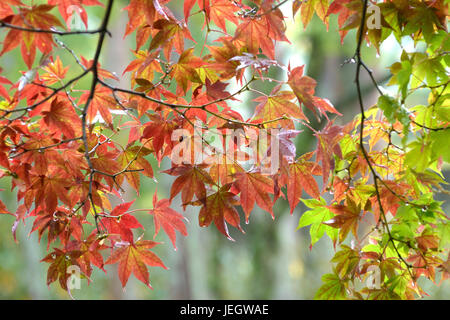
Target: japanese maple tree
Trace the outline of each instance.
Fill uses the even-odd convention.
[[[327,0],[290,1],[262,0],[129,0],[123,9],[122,2],[110,0],[50,0],[46,1],[4,0],[0,2],[1,57],[19,51],[25,67],[19,80],[0,76],[0,179],[8,179],[17,194],[17,210],[11,210],[0,200],[0,213],[14,216],[13,237],[21,223],[32,220],[32,232],[47,240],[48,254],[41,260],[49,264],[47,284],[57,281],[67,291],[70,266],[78,266],[88,282],[95,267],[103,270],[106,264],[118,264],[118,277],[125,288],[131,274],[150,287],[149,267],[167,267],[151,249],[161,244],[152,240],[160,232],[166,233],[175,249],[177,236],[188,236],[183,208],[198,207],[198,224],[203,227],[212,226],[232,241],[229,226],[243,232],[242,219],[247,223],[256,205],[276,219],[275,202],[287,201],[292,215],[301,201],[309,208],[300,217],[298,228],[310,226],[311,246],[326,234],[335,247],[332,273],[323,276],[323,286],[317,290],[317,299],[413,299],[425,295],[417,280],[422,276],[438,283],[450,277],[449,243],[450,223],[435,193],[449,194],[442,170],[450,162],[449,37],[447,32],[448,0],[411,1]],[[332,102],[315,94],[319,84],[305,73],[305,66],[282,65],[277,54],[277,43],[294,41],[286,36],[286,19],[295,19],[297,28],[306,28],[315,14],[328,26],[331,16],[336,14],[342,41],[351,30],[355,30],[354,55],[344,62],[355,66],[355,83],[347,83],[357,92],[359,111],[349,123],[344,124]],[[123,71],[132,78],[129,87],[119,86],[120,77],[99,65],[110,30],[113,10],[127,10],[129,20],[122,28],[126,37],[135,37],[134,58]],[[423,49],[403,50],[399,60],[390,66],[391,77],[386,87],[381,86],[364,60],[361,49],[366,44],[377,49],[390,36],[400,44],[407,37]],[[155,191],[152,208],[138,208],[121,198],[126,184],[139,195],[142,179],[153,178],[156,172],[176,177],[166,198],[159,199]],[[64,43],[66,37],[97,37],[90,56],[84,57]],[[301,155],[295,150],[294,138],[309,129],[318,143],[315,149]],[[374,106],[366,106],[360,79],[362,73],[367,73],[379,97]],[[245,91],[253,93],[253,115],[248,119],[235,103]],[[193,15],[202,16],[205,39],[196,43],[190,32]],[[87,6],[102,6],[104,13],[100,24],[94,28],[89,23]],[[412,105],[406,100],[418,91],[428,93],[428,104]],[[139,219],[145,213],[153,216],[154,228],[144,228]],[[74,13],[80,15],[84,29],[76,30],[69,24]],[[256,84],[271,82],[271,92],[257,91]],[[181,197],[182,209],[170,205],[175,197]],[[269,69],[277,69],[278,78],[269,78]],[[79,83],[89,77],[90,85],[87,89]],[[163,168],[162,159],[170,159],[171,166]],[[320,126],[314,126],[311,118],[320,119]],[[371,225],[361,230],[362,219]]]

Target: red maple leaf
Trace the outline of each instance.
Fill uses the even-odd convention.
[[[95,90],[95,92],[89,106],[87,115],[87,119],[90,123],[96,119],[97,113],[99,113],[102,119],[113,129],[113,121],[111,113],[111,110],[118,110],[118,104],[113,95],[111,89],[98,85]],[[90,91],[86,91],[80,98],[78,102],[80,104],[86,104],[90,95]]]
[[[176,251],[176,234],[175,230],[178,230],[183,236],[187,236],[187,230],[185,224],[183,220],[187,220],[183,215],[170,208],[170,203],[169,199],[162,199],[158,201],[157,191],[156,189],[153,198],[153,209],[149,211],[149,214],[152,214],[154,219],[155,231],[154,237],[156,237],[161,227],[162,227],[164,231],[169,237]]]
[[[306,193],[315,198],[319,198],[320,194],[319,188],[317,183],[313,176],[320,174],[320,167],[315,163],[307,161],[312,157],[312,153],[308,153],[297,159],[297,161],[289,165],[289,170],[287,182],[287,195],[290,207],[290,213],[292,214],[299,201],[302,194],[302,190],[305,190]]]
[[[249,216],[253,209],[256,201],[259,207],[269,212],[274,219],[273,208],[273,202],[269,195],[271,192],[273,195],[274,185],[273,180],[269,177],[256,172],[239,172],[235,174],[236,178],[235,185],[240,192],[240,202],[245,213],[246,223],[248,223]]]
[[[174,176],[178,176],[172,185],[170,195],[170,202],[178,193],[182,192],[181,197],[183,206],[185,207],[187,203],[191,201],[194,195],[194,193],[198,200],[206,198],[206,192],[205,183],[215,184],[213,180],[210,176],[204,169],[205,166],[196,166],[186,165],[172,168],[163,172]]]
[[[303,75],[304,66],[300,66],[290,70],[288,82],[287,82],[297,97],[299,102],[301,103],[309,109],[316,115],[317,114],[316,109],[323,115],[328,119],[327,113],[325,112],[329,112],[341,115],[333,106],[328,100],[317,97],[314,96],[315,88],[317,84],[315,80],[307,76]]]
[[[112,253],[110,257],[106,260],[105,264],[119,263],[118,268],[118,275],[123,287],[125,287],[129,278],[132,273],[141,281],[149,287],[152,288],[149,281],[149,275],[147,266],[158,266],[167,269],[158,256],[149,250],[160,243],[148,240],[139,240],[135,242],[128,242],[116,243],[116,248]]]
[[[23,4],[18,0],[4,0],[0,2],[0,19],[2,19],[10,15],[13,15],[14,13],[13,9],[11,8],[14,6],[22,6]]]
[[[71,139],[81,136],[81,121],[79,117],[75,111],[72,105],[66,100],[54,99],[51,104],[46,104],[47,108],[42,108],[43,121],[48,128],[53,132],[62,132],[66,138]]]
[[[343,127],[339,126],[333,126],[333,121],[331,121],[320,131],[314,134],[317,138],[317,147],[316,162],[321,161],[322,167],[322,171],[323,181],[325,185],[328,180],[330,174],[330,170],[334,170],[334,155],[336,155],[340,158],[342,158],[342,152],[340,147],[339,142],[343,134]]]
[[[47,66],[43,67],[43,70],[47,72],[41,76],[41,80],[42,78],[48,86],[49,85],[57,83],[64,79],[69,67],[63,67],[62,63],[59,56],[58,56],[55,61],[50,62]]]
[[[125,213],[130,207],[134,201],[130,201],[132,202],[123,203],[115,207],[107,217],[102,218],[102,223],[110,234],[119,234],[123,241],[133,242],[133,236],[132,229],[139,228],[144,228],[139,222],[133,215]]]
[[[16,47],[20,44],[22,56],[29,69],[31,69],[35,58],[37,47],[42,53],[46,54],[50,53],[54,44],[51,34],[47,33],[41,33],[25,32],[15,29],[11,29],[6,36],[3,42],[3,48],[0,54],[0,56]],[[6,22],[19,27],[30,28],[34,28],[46,30],[56,26],[63,27],[59,20],[53,15],[48,13],[54,6],[44,5],[36,5],[29,8],[21,7],[18,14],[9,16],[4,20]]]
[[[358,237],[357,230],[361,216],[361,211],[360,204],[356,205],[349,197],[344,205],[333,205],[328,207],[335,215],[333,218],[322,223],[331,226],[335,228],[339,228],[339,242],[342,243],[345,239],[349,232],[351,230],[356,239]]]
[[[262,53],[269,57],[270,59],[274,59],[275,54],[275,50],[274,45],[272,38],[267,36],[269,31],[269,26],[266,19],[250,18],[246,18],[246,20],[239,25],[236,30],[235,35],[233,41],[242,41],[246,47],[248,52],[254,54],[260,54],[259,49],[261,49]]]
[[[234,206],[239,204],[239,202],[234,194],[229,191],[231,184],[228,184],[223,186],[216,192],[202,199],[190,203],[191,205],[198,206],[202,206],[199,215],[199,225],[202,227],[207,227],[213,222],[219,231],[227,237],[228,239],[233,240],[229,234],[227,224],[228,223],[237,228],[241,231],[244,232],[240,226],[240,217]]]
[[[226,21],[230,21],[236,25],[239,25],[239,18],[234,14],[241,9],[233,2],[226,0],[216,0],[211,3],[207,12],[206,17],[207,19],[212,21],[221,29],[226,33],[227,31],[226,25]]]
[[[290,101],[296,98],[293,93],[289,91],[279,91],[280,86],[277,86],[269,96],[261,96],[253,100],[261,103],[255,108],[255,119],[261,119],[263,122],[286,117],[286,119],[269,123],[265,126],[275,128],[281,125],[281,127],[288,129],[296,129],[292,119],[300,119],[308,121],[300,106]]]
[[[122,170],[127,170],[124,173],[116,177],[117,183],[121,186],[124,176],[128,182],[136,191],[139,196],[140,180],[140,175],[142,174],[148,177],[153,178],[153,170],[151,164],[143,157],[150,154],[152,151],[144,147],[135,146],[133,147],[129,147],[122,152],[117,159],[117,161],[120,165]]]
[[[204,64],[203,60],[193,54],[193,48],[190,48],[182,53],[177,63],[172,66],[172,72],[170,73],[171,77],[175,78],[177,85],[177,89],[185,94],[188,89],[192,83],[197,83],[201,84],[202,82],[198,73],[196,69]]]
[[[77,260],[82,253],[81,251],[68,249],[66,248],[62,250],[54,247],[54,251],[46,256],[40,261],[50,263],[50,265],[47,274],[47,285],[49,285],[55,281],[59,280],[61,287],[65,290],[69,289],[67,286],[69,278],[73,275],[68,270],[69,267],[74,266],[78,266]]]

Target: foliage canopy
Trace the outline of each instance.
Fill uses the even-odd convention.
[[[9,179],[17,195],[18,209],[12,213],[0,200],[0,213],[14,216],[13,236],[19,224],[29,219],[33,221],[32,231],[47,238],[49,254],[41,260],[49,264],[47,283],[57,282],[68,291],[69,268],[77,265],[88,282],[94,267],[103,269],[105,264],[118,264],[118,276],[124,288],[132,273],[150,288],[148,267],[167,267],[151,249],[160,243],[144,239],[138,211],[143,211],[153,216],[155,237],[161,230],[167,234],[175,249],[177,234],[187,237],[186,218],[170,206],[174,197],[181,197],[183,207],[199,206],[198,222],[203,228],[212,224],[226,237],[232,240],[228,226],[242,231],[240,209],[247,223],[256,205],[276,218],[273,205],[282,198],[288,200],[291,214],[301,201],[309,208],[300,218],[298,228],[310,226],[311,246],[325,235],[334,243],[333,272],[323,276],[323,285],[316,293],[317,299],[413,299],[425,295],[417,282],[420,275],[438,283],[448,279],[450,270],[449,251],[450,224],[435,193],[448,194],[442,170],[450,161],[449,49],[450,39],[447,32],[448,0],[420,1],[316,0],[302,1],[251,0],[191,0],[180,2],[165,0],[129,0],[126,8],[129,19],[124,29],[125,37],[135,37],[134,59],[123,72],[131,76],[130,88],[117,85],[118,76],[100,66],[101,53],[110,31],[112,10],[120,10],[113,0],[57,0],[39,1],[3,0],[0,4],[0,28],[4,34],[0,55],[14,54],[17,47],[26,66],[17,82],[0,75],[0,179]],[[298,26],[306,28],[315,14],[328,26],[331,15],[336,15],[342,41],[350,30],[356,30],[355,55],[345,62],[355,66],[355,85],[360,109],[352,121],[344,125],[335,124],[341,115],[329,100],[315,95],[317,82],[305,74],[304,66],[284,66],[276,57],[277,42],[289,42],[282,6],[289,6]],[[367,44],[378,49],[389,36],[401,45],[406,38],[414,42],[415,50],[404,49],[399,60],[390,66],[389,91],[378,83],[363,58],[361,48]],[[126,182],[139,195],[142,178],[153,178],[155,169],[175,177],[168,199],[159,199],[155,191],[152,209],[132,209],[133,201],[111,206],[111,197],[121,199]],[[91,57],[83,57],[63,42],[65,37],[85,37],[89,35],[99,38]],[[312,131],[317,142],[316,148],[305,154],[297,154],[293,140],[300,132],[299,128]],[[230,103],[246,91],[255,95],[254,114],[247,119]],[[376,105],[366,106],[359,79],[363,72],[368,74],[379,97]],[[204,21],[205,40],[197,44],[191,35],[190,18],[199,14]],[[104,18],[96,29],[89,29],[86,6],[103,6]],[[407,99],[416,92],[428,92],[428,104],[410,106]],[[73,30],[70,23],[76,11],[87,29]],[[255,89],[256,83],[272,83],[272,91],[264,93]],[[79,82],[86,77],[92,78],[90,88],[81,88]],[[159,168],[164,158],[172,160],[170,168]],[[281,76],[275,79],[267,75],[274,67]],[[159,167],[151,166],[149,158],[156,158]],[[363,220],[368,224],[363,235],[360,226]],[[176,11],[169,9],[182,4],[183,9]],[[239,86],[234,92],[226,87]]]

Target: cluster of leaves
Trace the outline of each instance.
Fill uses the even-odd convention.
[[[28,68],[16,82],[0,76],[0,154],[1,178],[10,177],[12,188],[17,190],[18,209],[13,214],[0,201],[0,213],[14,215],[13,236],[22,220],[34,219],[32,231],[46,236],[50,252],[43,260],[49,264],[47,284],[57,281],[67,290],[68,268],[76,265],[89,282],[94,267],[104,270],[104,265],[117,263],[120,281],[125,286],[131,273],[150,287],[148,266],[166,267],[151,249],[159,243],[142,238],[143,227],[135,215],[142,210],[154,216],[154,237],[162,227],[176,249],[176,232],[186,236],[185,216],[170,207],[172,200],[180,194],[183,206],[199,206],[198,225],[207,227],[212,224],[230,240],[229,225],[243,232],[237,207],[242,207],[246,223],[256,205],[274,216],[273,207],[278,198],[287,198],[292,214],[301,199],[310,209],[301,216],[299,227],[311,225],[311,246],[326,233],[337,247],[334,273],[323,276],[324,284],[317,293],[317,298],[411,298],[424,294],[416,282],[421,275],[435,281],[437,270],[445,280],[449,275],[448,244],[449,224],[439,202],[433,199],[433,191],[445,192],[441,167],[450,160],[445,144],[449,137],[448,72],[449,39],[446,29],[447,1],[389,1],[371,4],[379,7],[382,17],[380,30],[366,28],[368,0],[328,0],[292,1],[292,12],[307,26],[314,13],[328,25],[330,15],[337,14],[342,39],[350,29],[357,29],[357,86],[362,114],[343,127],[328,119],[330,114],[341,115],[327,99],[315,96],[316,81],[304,74],[304,67],[286,67],[276,60],[276,43],[287,42],[285,18],[279,7],[289,1],[262,0],[244,1],[212,0],[185,0],[181,18],[169,0],[130,0],[126,8],[129,20],[125,28],[125,36],[135,35],[134,59],[123,72],[131,74],[131,89],[111,85],[119,78],[98,64],[113,8],[113,1],[81,0],[45,1],[41,4],[26,5],[19,0],[7,0],[0,3],[0,28],[7,30],[0,56],[20,46],[20,53]],[[400,43],[405,35],[427,46],[424,52],[403,52],[400,61],[391,66],[392,77],[389,84],[399,87],[397,97],[385,95],[361,57],[360,47],[365,40],[377,48],[392,33]],[[139,194],[142,176],[152,178],[155,173],[149,158],[155,158],[159,166],[164,158],[171,158],[171,167],[161,172],[175,177],[168,199],[159,200],[155,191],[152,209],[131,209],[133,202],[125,202],[122,197],[126,183]],[[98,30],[69,30],[70,8],[77,8],[87,29],[87,16],[84,5],[104,5],[105,15]],[[99,38],[91,61],[79,55],[61,41],[61,36],[84,36],[93,33]],[[380,96],[378,104],[365,111],[359,86],[359,73],[362,68],[368,71]],[[317,140],[317,149],[298,157],[293,140],[302,125],[313,132]],[[257,103],[253,116],[246,120],[232,104],[243,92],[252,92]],[[188,27],[192,15],[203,15],[205,40],[196,44]],[[429,90],[429,105],[408,107],[406,99],[417,90]],[[253,137],[269,132],[271,138],[257,145],[259,160],[248,167],[248,147],[256,145]],[[279,146],[279,169],[269,173],[264,169],[266,157],[274,158],[273,141]],[[326,124],[322,129],[313,129],[302,107]],[[259,92],[253,86],[264,82],[276,83],[270,93]],[[272,67],[285,74],[285,79],[271,79],[266,76]],[[363,219],[371,221],[364,236],[359,235],[359,226]],[[218,139],[231,129],[237,132],[235,140]],[[80,81],[89,75],[93,76],[90,88],[82,88]],[[202,135],[206,130],[215,132],[216,145]],[[231,94],[226,88],[235,83],[241,87]],[[61,61],[62,51],[70,53],[70,61]],[[112,207],[111,198],[122,199],[122,204]],[[42,54],[40,61],[36,62],[36,47]],[[184,162],[175,161],[174,154],[183,158]],[[344,243],[351,233],[351,246]],[[375,283],[364,282],[369,276]]]

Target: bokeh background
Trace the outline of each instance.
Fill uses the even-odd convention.
[[[306,208],[301,203],[290,216],[287,201],[279,200],[274,208],[275,220],[267,213],[256,207],[248,225],[244,225],[245,234],[241,234],[236,230],[230,230],[235,242],[229,241],[213,227],[205,229],[199,227],[197,221],[198,207],[185,209],[184,215],[189,219],[188,228],[189,237],[184,238],[178,234],[177,241],[178,250],[174,251],[167,236],[161,231],[155,240],[165,242],[154,250],[170,269],[150,268],[151,290],[132,276],[125,289],[122,289],[114,266],[106,266],[107,274],[95,269],[90,285],[84,279],[80,289],[71,292],[76,299],[312,299],[321,282],[321,276],[331,271],[332,266],[329,262],[334,252],[331,241],[324,237],[310,250],[309,229],[296,230],[299,218]],[[279,43],[275,51],[281,62],[292,67],[305,64],[306,73],[318,81],[317,95],[330,99],[343,116],[336,120],[336,124],[343,124],[352,119],[358,112],[357,99],[354,81],[355,66],[351,64],[342,65],[344,61],[352,56],[355,49],[355,32],[350,32],[342,45],[337,32],[335,16],[330,21],[329,32],[316,16],[305,31],[298,16],[296,22],[292,18],[291,6],[289,2],[281,7],[287,17],[288,29],[287,34],[292,44]],[[0,299],[69,299],[68,294],[55,283],[47,288],[46,275],[48,264],[39,262],[46,254],[46,237],[38,244],[37,234],[28,235],[32,224],[31,220],[17,229],[18,243],[14,241],[10,230],[15,218],[5,215],[0,217]],[[107,40],[101,59],[102,66],[120,75],[133,57],[131,50],[134,46],[133,36],[123,39],[124,27],[128,19],[126,11],[121,10],[129,1],[115,1],[110,27],[113,36]],[[373,48],[363,47],[364,60],[373,68],[376,80],[384,84],[389,78],[388,67],[400,56],[401,48],[389,38],[381,48],[379,56]],[[60,39],[77,53],[91,60],[97,40],[95,36],[71,36]],[[0,67],[4,69],[3,75],[14,81],[18,80],[26,66],[21,62],[19,49],[0,58]],[[156,184],[152,179],[143,179],[140,195],[135,203],[134,208],[151,208]],[[429,281],[423,281],[424,289],[430,296],[425,299],[450,299],[449,280],[438,287]],[[0,198],[12,212],[17,208],[15,192],[10,192],[10,180],[3,178],[0,182]],[[158,173],[157,162],[152,162],[158,183],[159,198],[168,197],[173,177]],[[191,33],[201,48],[204,37],[203,16],[199,14],[191,17],[190,22]],[[296,139],[298,154],[313,150],[316,142],[307,128]],[[240,95],[239,110],[244,116],[251,116],[255,106],[252,94]],[[363,91],[367,107],[376,102],[377,95],[369,80],[363,76]],[[100,24],[104,10],[99,7],[88,7],[90,29]],[[138,218],[146,229],[145,238],[151,239],[154,231],[151,215],[137,212]],[[64,62],[71,66],[68,76],[77,74],[79,70],[66,51],[58,50]],[[170,7],[177,16],[182,17],[183,1],[172,1]],[[412,105],[423,103],[427,97],[425,93],[412,96],[406,103]],[[267,83],[256,88],[269,94],[273,84]],[[124,197],[128,202],[137,196],[129,187]],[[125,76],[121,78],[120,86],[129,88],[129,78]],[[171,207],[182,213],[178,196]],[[283,79],[284,75],[272,69],[269,76]],[[413,44],[405,39],[404,46],[407,50],[413,50]],[[88,88],[90,81],[85,79],[78,88]],[[82,27],[80,19],[72,21],[75,27]],[[0,28],[0,41],[5,37],[6,30]],[[161,171],[169,168],[169,163],[162,162]],[[325,124],[313,122],[314,128],[320,128]],[[445,167],[445,175],[449,178],[449,168]],[[446,200],[443,196],[437,195],[438,200]],[[233,93],[233,83],[228,88]],[[187,45],[196,45],[190,41]]]

